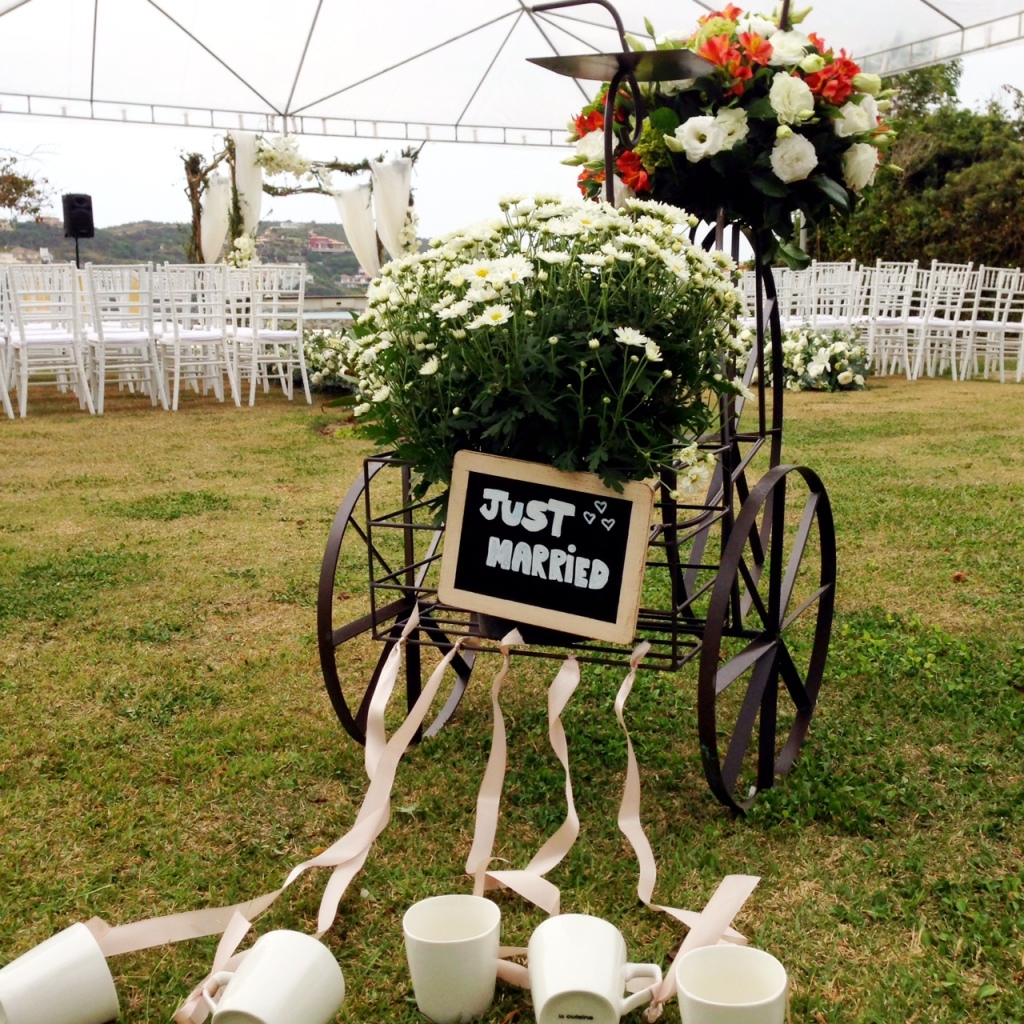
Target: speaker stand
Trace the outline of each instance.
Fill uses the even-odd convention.
[[[76,268],[80,270],[79,244],[79,240],[77,236],[75,238]]]

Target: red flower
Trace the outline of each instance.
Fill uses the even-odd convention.
[[[586,198],[593,190],[592,186],[588,187],[588,183],[602,184],[605,180],[606,175],[604,171],[593,172],[585,168],[578,177],[578,186],[580,191]]]
[[[644,168],[640,157],[635,151],[627,150],[616,159],[616,166],[624,183],[638,193],[650,190],[650,176]]]
[[[750,62],[763,66],[767,64],[773,53],[773,46],[757,33],[743,33],[738,37],[741,47],[746,51],[746,55]]]
[[[739,53],[735,48],[731,47],[729,37],[725,34],[708,39],[699,50],[697,54],[719,67],[724,67],[730,59],[739,59]]]
[[[730,3],[721,11],[716,11],[710,12],[699,19],[699,24],[705,24],[712,19],[723,18],[735,22],[743,12],[741,9]]]
[[[746,87],[745,83],[753,77],[753,71],[751,67],[742,64],[737,60],[731,60],[727,65],[725,69],[734,79],[732,86],[727,90],[726,95],[731,95],[742,96]]]
[[[578,139],[595,130],[603,130],[604,126],[604,118],[603,113],[599,110],[595,110],[588,114],[580,114],[575,119],[575,128]]]
[[[845,51],[841,51],[843,55],[837,58],[821,71],[807,76],[805,81],[814,93],[835,106],[842,106],[854,90],[853,77],[861,72],[857,64],[845,56]]]
[[[823,38],[816,33],[813,32],[808,34],[808,39],[822,55],[830,56],[832,51],[828,49]]]

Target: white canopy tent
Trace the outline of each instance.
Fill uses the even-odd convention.
[[[0,0],[0,38],[4,43],[0,74],[0,112],[71,118],[376,139],[550,146],[562,144],[564,122],[594,90],[526,63],[526,57],[618,49],[609,13],[597,4],[538,14],[522,0],[433,0],[384,0],[373,5],[351,0],[289,0],[288,5],[251,0]],[[1024,3],[1013,0],[819,0],[809,24],[831,44],[847,48],[866,70],[890,73],[1024,39]],[[661,32],[689,28],[713,5],[697,0],[621,0],[617,5],[628,30],[642,34],[645,15]],[[756,10],[772,4],[740,4]]]
[[[316,159],[362,161],[429,140],[413,170],[422,234],[436,234],[495,213],[494,198],[504,191],[536,189],[574,193],[575,170],[560,166],[566,123],[594,93],[594,83],[577,83],[527,63],[526,57],[617,49],[611,17],[598,4],[536,15],[521,0],[383,0],[375,5],[348,0],[289,0],[288,5],[261,0],[0,0],[0,147],[34,155],[28,166],[47,177],[55,190],[92,193],[98,226],[141,220],[184,220],[180,153],[214,150],[225,131],[291,131],[302,136],[302,152]],[[848,50],[868,69],[894,70],[976,51],[966,68],[985,62],[975,100],[984,99],[1006,81],[1024,87],[1016,62],[984,48],[1012,45],[1023,38],[1024,0],[818,0],[805,26]],[[710,4],[695,0],[618,0],[626,29],[642,34],[645,15],[661,31],[690,30]],[[263,210],[263,216],[313,220],[323,217],[323,197],[298,196]],[[741,7],[766,11],[776,0],[741,3]]]

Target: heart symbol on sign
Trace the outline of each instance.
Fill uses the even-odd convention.
[[[601,524],[605,527],[606,531],[610,531],[615,525],[615,520],[610,518],[601,518]]]
[[[596,517],[595,513],[588,511],[584,511],[583,516],[586,521],[588,525],[592,525],[595,521]]]
[[[595,500],[594,504],[598,511],[603,514],[607,508],[607,502],[600,500]]]

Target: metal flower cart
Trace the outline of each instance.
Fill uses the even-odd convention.
[[[700,447],[716,455],[716,468],[706,495],[694,504],[675,497],[677,473],[665,466],[658,484],[635,641],[650,642],[644,668],[674,673],[696,663],[698,736],[703,767],[710,789],[722,803],[740,812],[791,769],[808,730],[824,674],[832,624],[836,575],[836,546],[830,501],[818,475],[806,467],[782,464],[783,403],[782,332],[771,269],[756,259],[756,344],[745,370],[745,383],[772,381],[758,390],[753,401],[726,400],[720,405],[716,428],[700,439]],[[447,653],[458,636],[472,638],[453,660],[455,684],[423,736],[434,735],[450,721],[470,681],[478,654],[498,647],[481,634],[480,616],[439,602],[437,580],[444,537],[426,502],[412,500],[412,466],[384,454],[367,458],[334,517],[322,563],[317,604],[319,654],[328,693],[343,727],[356,741],[364,742],[367,713],[381,670],[415,606],[420,608],[420,623],[408,637],[404,676],[409,708],[420,694],[423,648]],[[610,97],[624,79],[637,95],[636,78],[682,78],[680,64],[665,64],[666,58],[700,61],[684,51],[673,51],[642,67],[634,54],[545,59],[544,64],[564,73],[612,82]],[[631,648],[584,640],[570,648],[581,662],[627,665]],[[360,638],[376,640],[377,664],[369,682],[352,683],[347,667]],[[564,659],[568,641],[542,634],[538,644],[523,649],[523,656]],[[353,595],[350,582],[368,565],[369,591]],[[721,220],[706,243],[722,245],[725,230]],[[738,254],[740,232],[733,228],[732,248]],[[612,146],[610,115],[606,146]]]

